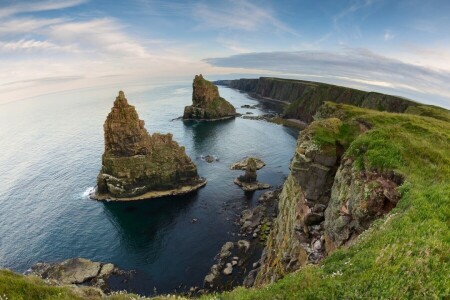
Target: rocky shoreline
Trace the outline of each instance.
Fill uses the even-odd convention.
[[[204,178],[199,178],[198,182],[191,184],[193,185],[188,185],[182,186],[178,188],[168,190],[156,191],[151,191],[138,196],[130,197],[122,197],[120,198],[111,196],[110,194],[98,193],[94,191],[89,195],[90,199],[101,201],[131,201],[146,200],[165,197],[173,196],[177,196],[189,194],[195,192],[199,189],[203,187],[207,184],[207,180]]]
[[[229,241],[224,244],[215,258],[215,262],[211,267],[210,272],[205,276],[203,289],[194,289],[195,294],[200,294],[213,291],[219,291],[228,290],[239,285],[243,285],[247,287],[251,287],[255,280],[261,264],[260,260],[262,255],[268,235],[273,225],[273,221],[277,214],[278,204],[278,198],[281,191],[281,186],[274,190],[265,192],[258,199],[258,205],[253,208],[244,209],[234,223],[238,226],[238,231],[236,235],[239,239],[235,241]]]
[[[128,281],[134,272],[135,271],[125,271],[118,268],[112,263],[95,262],[84,258],[72,258],[60,262],[50,263],[36,263],[24,274],[30,276],[36,276],[43,279],[50,285],[58,286],[73,285],[79,287],[92,287],[91,291],[101,295],[105,293],[109,293],[113,291],[108,280],[113,277],[117,280],[124,282]]]

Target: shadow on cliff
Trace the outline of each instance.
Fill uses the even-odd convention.
[[[177,197],[166,197],[158,199],[154,199],[128,202],[103,202],[104,206],[104,210],[111,222],[120,234],[122,242],[127,247],[133,251],[149,250],[156,255],[162,250],[162,239],[157,236],[163,231],[168,232],[179,222],[189,222],[189,220],[184,220],[183,213],[198,199],[198,194],[194,192],[188,195]]]

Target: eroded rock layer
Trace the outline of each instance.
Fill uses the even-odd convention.
[[[220,96],[217,87],[212,83],[204,79],[201,74],[195,76],[193,83],[193,93],[192,98],[193,104],[190,106],[186,106],[184,112],[183,119],[188,119],[211,120],[229,118],[233,117],[237,114],[234,106]]]
[[[172,135],[156,133],[150,135],[144,127],[144,121],[140,120],[134,106],[128,104],[124,94],[121,90],[104,124],[105,151],[102,158],[102,167],[97,179],[97,186],[96,193],[90,196],[95,199],[130,200],[152,198],[162,196],[179,194],[192,191],[205,184],[205,180],[198,176],[196,166],[186,154],[184,147],[180,146],[172,139]]]

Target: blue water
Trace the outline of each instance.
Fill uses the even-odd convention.
[[[129,288],[142,294],[152,294],[154,287],[160,292],[171,292],[181,284],[192,286],[201,284],[223,242],[237,239],[232,233],[236,231],[235,220],[240,210],[247,205],[253,205],[261,191],[247,197],[232,181],[242,172],[229,170],[230,164],[248,155],[260,156],[268,165],[258,172],[259,180],[278,186],[284,181],[296,142],[297,131],[269,123],[239,118],[225,121],[200,123],[171,120],[182,115],[184,106],[191,103],[191,83],[183,83],[133,88],[125,93],[130,103],[135,105],[149,132],[171,132],[178,143],[186,147],[187,152],[198,166],[199,174],[208,179],[208,184],[195,194],[177,198],[169,198],[129,203],[104,203],[87,199],[87,193],[94,185],[100,167],[103,148],[103,124],[118,91],[114,89],[95,89],[48,95],[29,100],[0,105],[0,268],[9,268],[22,273],[38,261],[52,262],[74,257],[83,257],[98,261],[111,262],[123,269],[137,269],[134,282]],[[280,110],[279,106],[266,103],[260,110],[239,109],[242,104],[258,105],[258,101],[232,89],[220,88],[221,95],[235,105],[242,114],[250,110],[256,114]],[[208,154],[217,156],[219,161],[209,164],[199,158]],[[190,222],[194,218],[198,219],[197,223]]]

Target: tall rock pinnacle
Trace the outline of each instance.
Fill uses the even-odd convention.
[[[236,115],[236,111],[232,104],[220,97],[217,86],[209,81],[205,80],[201,74],[195,76],[193,83],[192,106],[186,106],[184,112],[183,119],[189,119],[212,120],[228,118],[232,118]]]
[[[135,107],[129,104],[123,92],[120,91],[104,124],[105,151],[102,158],[102,167],[97,179],[97,191],[90,197],[99,200],[109,199],[116,200],[133,200],[153,198],[169,195],[183,194],[194,190],[204,185],[206,181],[198,176],[196,166],[186,154],[184,147],[179,146],[172,138],[172,134],[163,134],[155,133],[151,136],[145,128],[144,121],[139,119]]]

